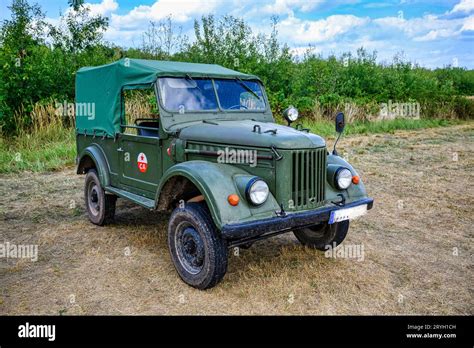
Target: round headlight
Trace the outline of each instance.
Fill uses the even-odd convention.
[[[299,116],[298,110],[295,107],[291,106],[285,110],[283,114],[285,118],[288,122],[293,122],[297,120]]]
[[[346,189],[351,185],[352,179],[352,174],[350,170],[346,168],[341,167],[336,171],[335,180],[336,187],[339,189]]]
[[[264,203],[267,199],[269,194],[269,189],[267,184],[262,180],[258,178],[253,178],[248,184],[246,190],[246,194],[247,198],[252,204],[256,205],[260,205]]]

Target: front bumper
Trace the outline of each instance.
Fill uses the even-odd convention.
[[[248,222],[224,225],[221,230],[224,239],[231,240],[251,239],[269,233],[282,232],[326,222],[328,222],[332,211],[366,204],[369,211],[373,205],[373,198],[364,198],[359,200],[348,203],[342,206],[336,205],[313,210],[295,213],[288,213],[285,215],[276,215],[275,217]]]

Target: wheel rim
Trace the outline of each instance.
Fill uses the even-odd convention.
[[[177,228],[177,232],[175,236],[175,243],[178,259],[181,264],[186,271],[192,274],[197,274],[202,270],[204,263],[204,258],[205,254],[203,241],[198,231],[190,223],[182,223]]]
[[[99,215],[100,209],[99,190],[101,189],[93,182],[89,184],[88,191],[88,205],[91,212],[94,216],[95,216]]]

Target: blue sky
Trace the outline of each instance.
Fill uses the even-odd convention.
[[[175,23],[183,28],[184,32],[193,40],[193,20],[205,14],[212,13],[217,15],[228,14],[244,18],[256,32],[269,33],[272,14],[279,17],[278,29],[280,34],[280,40],[287,43],[297,55],[311,45],[315,51],[325,56],[349,51],[353,52],[360,47],[376,51],[380,61],[390,61],[395,54],[403,52],[404,57],[423,66],[431,68],[451,65],[474,68],[474,0],[447,0],[443,1],[407,0],[369,1],[355,0],[145,0],[88,0],[92,11],[110,17],[110,28],[105,34],[106,40],[128,47],[140,45],[142,32],[147,28],[150,21],[157,21],[171,15]],[[60,13],[68,9],[67,0],[38,0],[50,22],[56,23]],[[9,17],[7,6],[10,0],[0,0],[0,20]]]

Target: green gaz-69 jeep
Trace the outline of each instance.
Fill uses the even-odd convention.
[[[248,247],[255,241],[291,231],[302,244],[321,250],[333,247],[342,242],[348,231],[350,219],[360,216],[372,207],[373,200],[367,197],[366,190],[355,169],[334,151],[329,154],[324,140],[298,125],[290,127],[298,117],[297,109],[290,107],[284,112],[288,127],[275,123],[264,88],[258,77],[238,72],[216,65],[130,59],[126,58],[107,65],[79,69],[76,79],[77,174],[85,174],[85,201],[89,218],[94,224],[103,225],[114,217],[117,196],[152,210],[171,212],[168,229],[168,245],[172,260],[179,276],[189,285],[201,289],[214,287],[226,273],[229,247]],[[156,111],[135,117],[127,106],[126,94],[138,93],[138,89],[147,89]],[[336,131],[341,135],[345,118],[341,113],[336,116]]]

